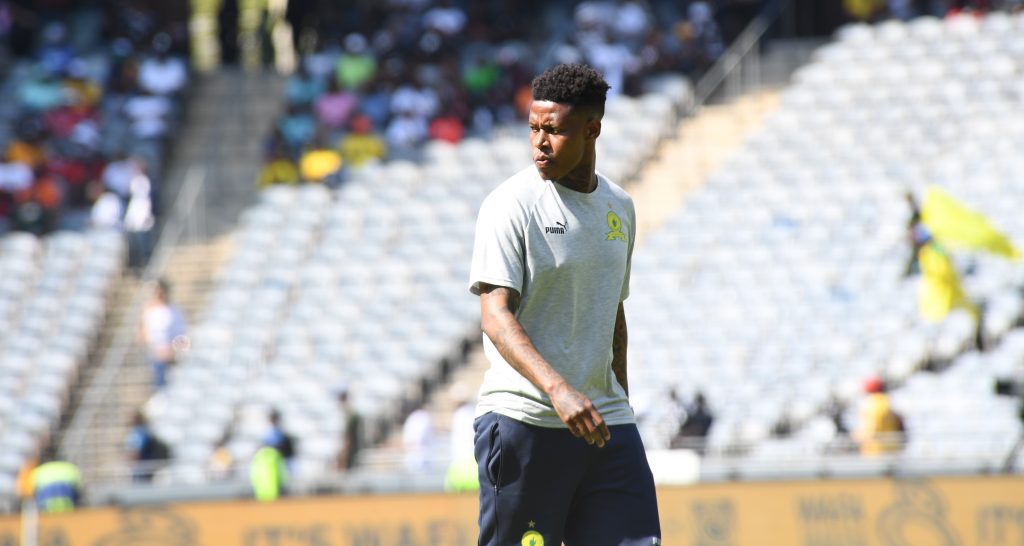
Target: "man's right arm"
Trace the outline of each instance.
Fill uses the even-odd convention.
[[[519,305],[519,293],[510,288],[479,283],[482,318],[482,329],[503,357],[515,370],[548,395],[556,412],[574,436],[583,438],[590,444],[602,447],[610,437],[607,426],[591,400],[574,388],[543,358],[514,314]]]

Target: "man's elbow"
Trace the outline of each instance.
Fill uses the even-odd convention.
[[[481,329],[486,336],[493,342],[495,337],[495,333],[497,329],[497,321],[491,313],[484,312],[481,318],[481,324],[480,322]]]

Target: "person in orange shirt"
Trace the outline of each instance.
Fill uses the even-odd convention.
[[[46,159],[44,152],[37,138],[21,138],[11,141],[6,150],[7,161],[23,163],[34,169],[42,165]]]
[[[59,185],[53,178],[41,168],[36,170],[36,176],[31,186],[15,193],[13,218],[15,227],[40,235],[53,231],[58,227],[63,199],[63,193]]]

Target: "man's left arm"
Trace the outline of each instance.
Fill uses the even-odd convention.
[[[613,336],[612,349],[612,368],[616,378],[619,383],[623,388],[628,397],[629,391],[627,373],[627,344],[628,338],[627,331],[627,327],[623,304],[621,301],[618,306]]]

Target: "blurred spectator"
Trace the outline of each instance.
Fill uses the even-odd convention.
[[[136,271],[140,271],[148,260],[152,245],[151,232],[155,224],[155,220],[151,197],[152,191],[151,182],[145,171],[145,163],[140,160],[136,164],[137,168],[129,183],[129,198],[124,214],[123,227],[128,236],[129,248],[129,266]]]
[[[433,119],[430,123],[428,129],[428,135],[430,139],[443,141],[455,144],[462,140],[465,132],[465,128],[461,120],[450,111],[446,111],[445,113]]]
[[[627,75],[636,72],[638,63],[628,48],[622,43],[612,41],[605,36],[602,36],[585,45],[586,62],[602,73],[605,79],[610,86],[608,96],[612,97],[624,92]]]
[[[280,120],[277,127],[284,141],[291,153],[296,153],[305,148],[307,144],[311,141],[316,133],[316,124],[314,119],[309,110],[297,105],[290,105],[286,116]]]
[[[42,235],[57,228],[58,216],[63,197],[61,189],[54,179],[41,167],[36,170],[36,176],[30,186],[16,192],[14,196],[14,207],[12,217],[12,228],[25,231],[38,235]]]
[[[228,446],[230,436],[226,434],[219,439],[212,452],[208,463],[207,470],[209,478],[213,481],[223,481],[232,478],[234,474],[234,457]]]
[[[288,78],[285,89],[285,97],[289,105],[305,105],[312,104],[325,90],[324,82],[326,75],[314,76],[307,67],[312,63],[307,62],[299,64],[299,70]]]
[[[186,334],[186,325],[183,313],[169,301],[169,284],[161,279],[154,285],[151,298],[143,313],[140,329],[140,337],[146,347],[148,360],[152,369],[154,389],[163,389],[167,382],[167,370],[176,362],[176,346]]]
[[[714,421],[713,415],[708,407],[703,393],[697,392],[694,397],[693,402],[684,408],[684,415],[676,438],[673,442],[674,446],[685,447],[692,444],[694,439],[701,440],[705,439]]]
[[[23,81],[17,91],[20,103],[28,111],[42,112],[60,106],[65,100],[65,91],[54,73],[44,71],[42,68],[35,68],[34,73]]]
[[[82,480],[81,473],[77,466],[72,463],[57,459],[56,454],[49,452],[42,457],[42,463],[31,472],[30,479],[34,498],[40,511],[44,513],[63,513],[73,511],[80,502],[82,490]]]
[[[171,39],[166,33],[160,33],[153,38],[153,54],[144,60],[139,67],[138,76],[138,84],[141,90],[157,95],[173,95],[182,91],[188,81],[188,72],[184,60],[170,56]]]
[[[697,48],[697,54],[702,64],[697,67],[701,69],[712,64],[724,51],[725,47],[717,24],[713,17],[713,10],[707,2],[699,1],[690,5],[687,10],[687,22],[692,32],[692,38]]]
[[[854,20],[866,22],[874,21],[883,14],[886,7],[886,0],[843,0],[843,6],[848,15]]]
[[[467,22],[467,15],[462,9],[454,5],[453,0],[438,0],[436,4],[424,13],[422,20],[424,28],[438,32],[443,35],[448,36],[455,36],[462,32]]]
[[[614,17],[611,23],[611,28],[614,38],[632,48],[638,47],[651,29],[651,18],[643,2],[635,0],[619,0]]]
[[[445,490],[457,492],[479,490],[478,468],[474,456],[475,436],[473,423],[475,414],[475,399],[462,389],[456,389],[452,394],[452,398],[456,403],[457,407],[452,416],[450,432],[449,464],[445,482]]]
[[[902,419],[891,407],[885,382],[877,376],[871,376],[865,380],[863,387],[866,396],[862,401],[860,408],[858,425],[853,435],[860,446],[860,453],[865,456],[877,456],[902,450],[904,428]]]
[[[439,109],[440,105],[438,95],[435,89],[422,81],[423,77],[417,77],[417,84],[407,83],[399,86],[392,94],[390,107],[392,113],[400,115],[408,113],[424,121],[435,115]]]
[[[427,123],[425,119],[410,111],[403,111],[394,117],[387,127],[385,134],[388,146],[392,153],[407,157],[411,155],[428,136]]]
[[[341,169],[343,162],[342,157],[338,151],[321,146],[313,146],[302,155],[299,166],[301,176],[304,181],[325,183],[332,186],[336,184],[336,179]]]
[[[404,422],[402,430],[402,442],[405,453],[405,466],[407,470],[415,472],[427,469],[430,465],[431,457],[433,453],[435,432],[431,415],[425,408],[419,407],[411,412]]]
[[[254,455],[250,467],[250,481],[255,498],[262,502],[271,502],[286,494],[289,477],[289,471],[284,457],[278,449],[265,443]]]
[[[337,394],[341,419],[344,426],[342,444],[338,455],[337,466],[340,470],[349,471],[356,467],[358,460],[359,454],[363,447],[363,422],[362,417],[355,408],[351,405],[347,388],[341,388]]]
[[[347,124],[358,103],[357,96],[353,93],[342,89],[336,80],[329,80],[327,92],[321,95],[316,99],[314,107],[318,124],[330,130],[336,130]]]
[[[126,202],[131,193],[131,183],[133,178],[140,172],[141,168],[138,162],[137,158],[123,154],[106,165],[101,174],[102,180],[107,189],[120,197]]]
[[[462,82],[471,97],[484,97],[496,86],[501,75],[498,65],[488,58],[481,57],[474,60],[464,71],[462,77]]]
[[[360,111],[370,118],[374,127],[385,127],[390,116],[391,86],[390,82],[386,81],[377,81],[370,84],[367,93],[360,99]]]
[[[48,73],[56,75],[64,73],[75,55],[75,51],[68,39],[68,34],[65,24],[59,21],[49,21],[43,29],[41,40],[41,45],[36,54],[39,67]]]
[[[307,77],[319,82],[321,92],[323,88],[323,82],[332,77],[334,77],[336,68],[341,51],[340,47],[335,40],[328,38],[319,42],[316,50],[306,56],[301,65],[308,73]]]
[[[23,506],[25,503],[33,501],[34,491],[33,492],[32,472],[39,466],[40,462],[38,453],[32,453],[24,462],[19,470],[16,479],[15,488],[19,499]]]
[[[297,184],[301,179],[298,167],[290,158],[282,147],[276,146],[272,151],[270,159],[265,163],[258,180],[259,187],[263,188],[271,185],[282,184]]]
[[[843,418],[846,407],[834,394],[830,396],[825,408],[824,413],[833,424],[835,432],[833,438],[826,446],[826,452],[830,454],[840,454],[856,452],[857,446],[853,441],[850,435],[850,432]]]
[[[290,470],[293,466],[296,453],[295,441],[293,437],[284,430],[281,423],[281,414],[279,410],[273,409],[269,415],[269,421],[270,427],[263,437],[263,445],[271,447],[278,451]]]
[[[348,90],[354,90],[360,88],[374,76],[377,68],[376,59],[368,49],[366,39],[362,34],[354,33],[347,36],[344,41],[345,51],[338,57],[335,76],[341,87]]]
[[[167,445],[153,433],[143,412],[139,409],[133,416],[129,432],[125,441],[126,451],[132,464],[132,481],[138,483],[146,483],[151,482],[160,465],[170,459],[170,451]]]
[[[9,144],[6,151],[6,157],[7,161],[23,164],[32,169],[38,168],[44,164],[46,157],[42,147],[42,132],[40,127],[29,129],[22,129],[22,137],[13,139]]]
[[[172,103],[168,97],[155,94],[151,91],[143,90],[143,92],[130,98],[125,102],[124,109],[125,113],[131,122],[133,137],[140,139],[158,139],[166,136],[168,129],[168,119],[172,112]]]
[[[27,164],[20,162],[10,162],[0,164],[0,191],[10,194],[25,190],[31,186],[33,179],[33,175],[32,168]]]
[[[114,192],[108,190],[103,192],[95,199],[90,212],[90,226],[97,228],[114,229],[119,230],[123,227],[124,207],[122,198]]]
[[[373,131],[373,122],[368,116],[359,115],[352,120],[351,131],[342,138],[339,145],[342,157],[348,166],[355,168],[360,167],[370,161],[384,159],[387,155],[387,145],[379,134]]]

